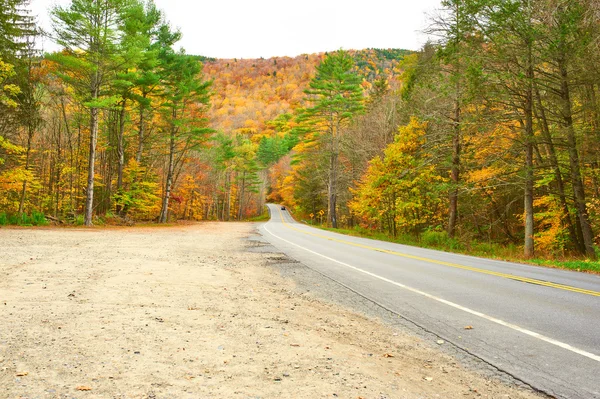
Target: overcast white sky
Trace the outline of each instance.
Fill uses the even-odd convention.
[[[440,0],[265,0],[154,0],[158,7],[163,10],[172,26],[179,28],[183,34],[183,39],[177,45],[185,48],[187,53],[222,58],[253,58],[279,56],[294,56],[305,53],[315,53],[339,49],[390,48],[419,49],[427,37],[419,32],[427,26],[426,13],[432,14],[440,4]],[[71,0],[32,0],[32,11],[47,30],[50,26],[48,13],[55,4],[67,5]],[[44,44],[44,51],[53,51],[58,48],[47,40]]]

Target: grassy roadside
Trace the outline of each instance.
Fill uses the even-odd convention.
[[[24,214],[7,214],[3,211],[0,215],[0,226],[8,226],[12,225],[17,226],[23,226],[27,227],[36,226],[44,226],[49,224],[45,217],[42,213],[38,212],[34,212],[30,214],[22,213]]]
[[[263,208],[263,213],[260,215],[252,217],[244,221],[253,222],[265,222],[269,220],[270,218],[268,207],[265,205]]]
[[[325,230],[356,237],[367,238],[401,244],[474,256],[539,266],[571,270],[596,274],[600,274],[600,261],[593,261],[581,258],[549,259],[540,258],[528,259],[523,258],[520,252],[521,248],[515,245],[505,246],[498,244],[482,242],[472,242],[466,245],[456,240],[448,238],[443,232],[426,232],[419,238],[411,236],[401,236],[394,238],[382,233],[359,228],[355,229],[335,229],[317,225],[312,226]]]
[[[21,227],[25,228],[30,227],[51,227],[72,228],[84,226],[84,215],[76,215],[73,217],[59,220],[43,214],[39,212],[33,212],[31,215],[27,214],[12,214],[0,213],[0,228],[4,227],[17,228]],[[126,219],[110,214],[93,218],[93,227],[108,228],[130,227],[147,228],[156,228],[178,226],[195,223],[198,221],[178,220],[174,220],[167,223],[159,223],[149,220],[136,221],[131,219]],[[238,222],[263,222],[268,221],[270,217],[268,209],[265,205],[261,215],[237,221]],[[205,220],[209,222],[215,220]]]

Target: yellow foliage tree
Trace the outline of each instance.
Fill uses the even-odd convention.
[[[357,188],[353,190],[354,198],[349,204],[350,209],[370,227],[378,227],[395,235],[400,231],[407,233],[419,233],[427,227],[441,225],[443,221],[441,186],[445,179],[436,172],[434,164],[430,162],[430,157],[426,150],[426,125],[413,117],[408,124],[399,128],[395,141],[385,149],[383,158],[377,157],[371,161]]]

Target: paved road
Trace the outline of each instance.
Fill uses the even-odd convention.
[[[328,276],[491,364],[499,369],[548,394],[561,398],[600,399],[600,276],[491,260],[342,235],[317,229],[295,222],[288,212],[270,204],[271,220],[259,227],[264,237],[287,255]]]

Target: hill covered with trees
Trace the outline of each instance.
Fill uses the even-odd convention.
[[[416,52],[394,49],[353,50],[266,59],[217,59],[189,55],[175,47],[181,35],[169,27],[165,16],[151,4],[135,0],[75,1],[69,7],[53,9],[54,34],[64,50],[44,56],[35,50],[39,33],[22,0],[10,0],[0,16],[0,123],[0,223],[36,224],[46,221],[79,223],[130,223],[137,220],[243,220],[262,214],[265,201],[283,202],[308,223],[377,232],[460,248],[500,244],[520,250],[527,259],[535,255],[595,257],[600,229],[600,105],[597,94],[600,80],[600,10],[592,0],[479,1],[444,0],[440,14],[431,21],[430,32],[436,39]],[[101,19],[110,23],[92,26]]]
[[[98,5],[90,1],[74,1],[70,7],[53,9],[55,36],[64,48],[60,53],[42,55],[35,47],[40,35],[27,10],[27,2],[14,0],[3,12],[7,35],[2,50],[3,107],[0,178],[0,222],[26,224],[42,222],[46,217],[55,221],[91,224],[107,222],[130,223],[136,220],[216,219],[220,220],[243,219],[262,213],[268,182],[266,172],[273,157],[280,157],[291,150],[291,143],[280,144],[276,131],[277,119],[288,119],[303,102],[304,90],[325,54],[250,60],[238,59],[225,60],[189,55],[175,47],[181,35],[170,28],[163,14],[151,3],[123,0]],[[361,50],[353,53],[357,61],[357,70],[365,71],[365,86],[382,73],[398,75],[398,64],[406,52],[394,50]],[[95,28],[86,23],[106,19],[112,22]],[[281,145],[277,150],[268,146]]]

